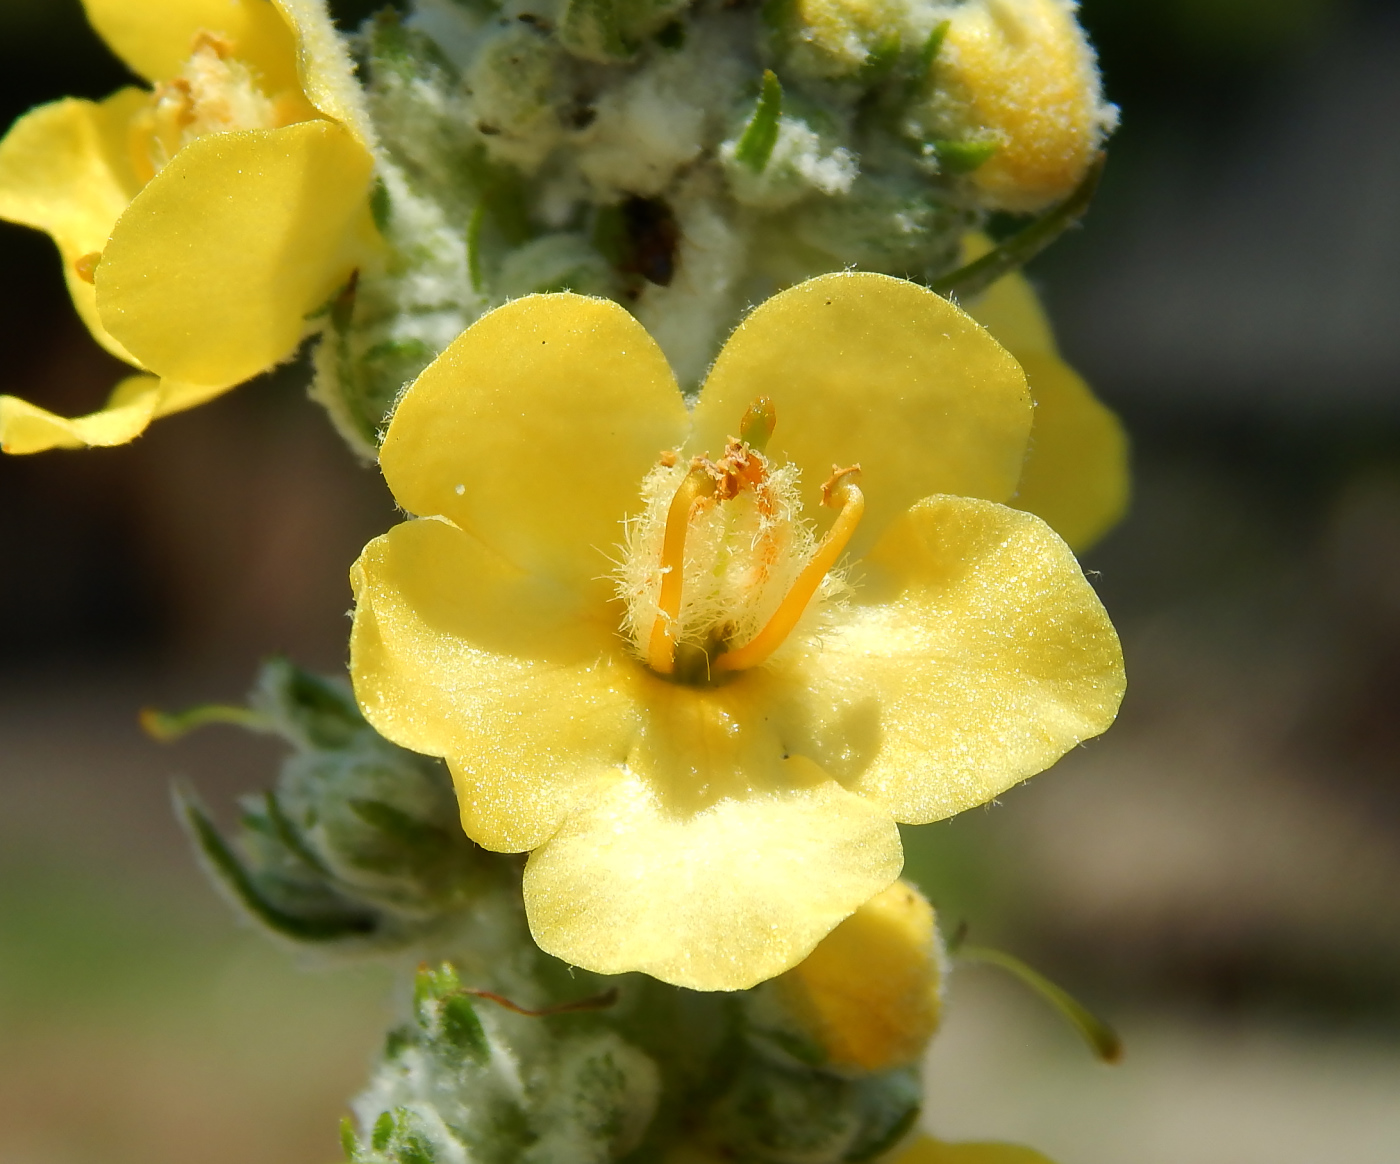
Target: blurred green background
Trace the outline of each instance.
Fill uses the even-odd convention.
[[[909,867],[952,926],[1030,959],[1118,1023],[1129,1043],[1123,1066],[1095,1065],[1056,1020],[986,968],[960,970],[931,1065],[929,1119],[945,1136],[1021,1138],[1072,1164],[1390,1164],[1400,1155],[1400,406],[1400,11],[1376,0],[1087,0],[1082,9],[1124,120],[1095,212],[1034,268],[1068,352],[1133,430],[1137,494],[1131,518],[1086,560],[1124,636],[1132,687],[1118,727],[991,808],[908,833]],[[300,391],[293,368],[156,427],[132,448],[0,460],[0,1136],[0,1164],[320,1164],[336,1158],[335,1119],[364,1076],[387,1017],[386,977],[376,970],[305,967],[238,925],[194,867],[167,807],[170,777],[188,776],[221,808],[268,780],[274,747],[222,728],[164,748],[138,733],[136,709],[237,697],[261,657],[278,650],[326,671],[343,666],[348,562],[393,516],[377,476],[356,465]],[[74,414],[98,404],[119,372],[71,316],[52,247],[41,235],[0,223],[0,388]],[[77,0],[0,0],[0,123],[61,94],[99,97],[128,79],[84,24]]]

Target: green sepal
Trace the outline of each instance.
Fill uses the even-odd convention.
[[[783,99],[782,86],[773,70],[765,70],[756,107],[735,148],[734,158],[757,174],[761,173],[768,163],[778,138]]]
[[[343,912],[303,915],[284,909],[266,895],[257,880],[226,841],[190,792],[177,786],[174,791],[176,812],[195,843],[215,881],[252,916],[274,932],[299,941],[324,942],[368,935],[377,929],[377,920],[373,914],[349,909]]]
[[[1100,151],[1077,188],[1063,201],[1045,212],[1019,231],[1004,240],[986,254],[928,283],[930,289],[944,296],[966,298],[975,297],[1002,277],[1027,263],[1064,232],[1078,222],[1090,205],[1103,171],[1106,155]]]
[[[355,1161],[361,1151],[361,1145],[353,1121],[347,1116],[343,1116],[340,1121],[339,1130],[340,1143],[346,1161]]]
[[[919,76],[921,80],[926,77],[938,55],[943,44],[950,26],[950,21],[945,19],[934,27],[921,49],[919,57]]]
[[[996,141],[967,141],[937,140],[931,143],[942,171],[952,175],[961,175],[973,172],[992,158],[1000,147]]]

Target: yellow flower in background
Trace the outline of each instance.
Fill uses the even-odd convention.
[[[117,54],[154,89],[125,88],[100,103],[69,98],[30,111],[0,140],[0,217],[49,232],[59,249],[76,309],[100,344],[146,374],[124,379],[102,411],[70,421],[11,396],[0,397],[0,446],[13,453],[128,442],[157,417],[201,403],[292,355],[308,328],[307,317],[345,283],[371,237],[367,208],[372,135],[343,49],[319,0],[84,0],[89,19]]]
[[[527,296],[489,313],[455,340],[404,394],[381,449],[382,472],[410,520],[369,544],[355,567],[351,673],[367,719],[391,741],[448,760],[468,835],[492,851],[531,852],[523,886],[531,930],[544,950],[601,974],[638,970],[692,989],[743,989],[795,966],[841,921],[895,880],[903,860],[895,822],[932,822],[989,800],[1110,725],[1124,690],[1120,649],[1111,625],[1068,548],[1039,518],[1004,506],[1020,475],[1032,410],[1016,361],[965,314],[928,290],[884,275],[848,273],[818,277],[779,294],[748,315],[718,357],[691,413],[658,346],[617,303],[569,294]],[[863,562],[841,571],[843,551]]]
[[[1054,1164],[1049,1158],[1032,1149],[1008,1143],[981,1142],[946,1143],[924,1135],[890,1157],[890,1164]]]
[[[946,960],[930,903],[910,883],[899,881],[861,906],[827,935],[803,961],[771,984],[788,1009],[825,1050],[829,1066],[873,1073],[913,1063],[922,1055],[940,1023]]]
[[[1002,278],[965,309],[1016,357],[1026,374],[1036,408],[1027,457],[1013,505],[1043,518],[1077,553],[1088,549],[1123,518],[1130,496],[1129,439],[1116,415],[1096,398],[1089,386],[1060,356],[1051,327],[1031,285],[1021,273],[1015,273]],[[965,247],[965,261],[973,261],[991,248],[987,239],[975,235]]]

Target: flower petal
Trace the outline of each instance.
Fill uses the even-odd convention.
[[[1130,496],[1129,439],[1116,415],[1098,400],[1080,376],[1053,353],[1031,352],[1019,357],[1029,379],[1036,406],[1030,447],[1014,506],[1043,518],[1076,552],[1089,548],[1123,518]]]
[[[776,295],[754,310],[733,334],[715,362],[695,410],[693,446],[717,454],[750,403],[762,395],[774,400],[778,422],[767,452],[799,465],[809,514],[817,511],[819,489],[835,465],[861,464],[866,513],[851,550],[857,555],[874,541],[881,529],[919,498],[938,492],[1002,501],[1010,497],[1019,478],[1032,416],[1024,375],[1014,360],[962,311],[932,292],[906,281],[867,272],[820,276]]]
[[[1036,407],[1029,449],[1013,506],[1042,517],[1076,552],[1090,547],[1122,518],[1128,504],[1130,483],[1128,439],[1116,415],[1096,398],[1087,384],[1059,356],[1050,324],[1029,282],[1017,272],[1000,279],[969,308],[969,313],[1015,356],[1025,370]],[[976,259],[991,246],[984,238],[970,238],[964,253]]]
[[[27,454],[59,448],[104,447],[127,443],[143,432],[157,412],[160,396],[160,381],[150,376],[139,375],[126,378],[117,385],[103,409],[74,419],[64,418],[13,396],[0,396],[0,450],[10,454]]]
[[[803,959],[832,928],[896,878],[902,863],[901,842],[886,810],[846,791],[803,760],[782,761],[789,770],[788,787],[722,798],[695,812],[672,804],[654,782],[621,771],[529,859],[523,884],[530,929],[541,948],[572,964],[606,974],[640,970],[672,984],[698,990],[742,990],[785,971]]]
[[[153,419],[197,406],[228,390],[159,380],[146,374],[126,377],[115,387],[103,408],[93,413],[73,419],[64,418],[16,397],[0,395],[0,451],[11,454],[35,453],[58,448],[107,447],[128,443],[142,433]]]
[[[146,366],[178,381],[215,386],[239,383],[292,355],[306,329],[305,317],[344,283],[356,263],[350,248],[359,218],[365,215],[372,158],[342,127],[322,120],[280,128],[208,135],[189,144],[136,196],[117,222],[96,273],[97,303],[104,325]]]
[[[264,0],[83,0],[89,21],[117,55],[138,74],[153,82],[175,77],[191,55],[196,36],[202,32],[212,33],[228,41],[236,58],[260,71],[266,92],[272,94],[297,86],[295,47],[291,29],[278,10]]]
[[[1054,1164],[1047,1157],[1032,1149],[1012,1144],[988,1142],[943,1143],[928,1136],[922,1136],[892,1158],[891,1164]]]
[[[0,218],[43,230],[53,237],[62,258],[65,278],[78,313],[99,343],[117,357],[135,365],[137,361],[104,329],[98,319],[94,286],[77,275],[76,260],[104,250],[116,220],[142,185],[130,162],[127,129],[133,114],[146,103],[147,95],[135,88],[125,88],[99,103],[69,98],[36,108],[18,120],[0,143]]]
[[[927,823],[987,802],[1006,789],[1050,766],[1075,744],[1106,731],[1116,714],[1125,686],[1121,649],[1107,615],[1066,545],[1038,517],[980,500],[942,496],[924,499],[888,530],[868,560],[870,570],[844,622],[774,668],[773,682],[798,694],[784,721],[789,747],[812,757],[850,789],[882,800],[901,823]]]
[[[378,732],[404,747],[448,758],[456,782],[466,832],[481,845],[500,851],[524,851],[552,834],[579,795],[624,758],[635,728],[628,677],[636,665],[614,659],[615,625],[582,605],[579,592],[524,574],[447,521],[425,519],[401,524],[368,545],[351,574],[357,600],[351,642],[351,673],[360,707]]]
[[[413,514],[446,516],[520,568],[589,592],[600,607],[612,597],[612,587],[603,577],[623,536],[622,518],[639,507],[640,483],[662,450],[681,443],[688,419],[675,381],[658,346],[623,308],[613,302],[570,294],[527,296],[488,313],[457,338],[419,377],[399,403],[380,452],[381,467],[398,502]]]
[[[272,0],[285,21],[295,32],[297,71],[301,88],[311,104],[323,114],[345,126],[366,149],[373,148],[376,136],[364,103],[363,90],[356,79],[346,43],[337,33],[327,12],[324,0]]]

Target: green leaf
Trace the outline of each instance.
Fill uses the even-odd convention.
[[[360,1151],[360,1142],[352,1121],[347,1115],[340,1120],[340,1142],[346,1161],[354,1161]]]
[[[920,52],[920,79],[927,76],[942,46],[950,26],[950,20],[944,20],[934,27]]]
[[[303,916],[283,909],[266,897],[254,876],[244,865],[190,793],[177,787],[174,793],[177,814],[195,842],[213,876],[251,915],[275,932],[300,941],[322,942],[369,934],[377,928],[377,921],[371,913],[349,912]]]
[[[1115,1064],[1121,1059],[1123,1051],[1121,1039],[1111,1026],[1097,1017],[1062,988],[1019,959],[1002,951],[990,948],[963,946],[957,956],[959,961],[994,965],[1012,974],[1048,1003],[1073,1026],[1101,1061]]]
[[[386,1111],[378,1117],[372,1129],[371,1144],[376,1151],[384,1151],[388,1146],[395,1132],[395,1118],[391,1112]]]
[[[969,298],[978,295],[998,279],[1024,265],[1082,217],[1092,200],[1103,171],[1106,155],[1101,152],[1092,163],[1078,187],[1064,201],[1049,209],[1018,232],[1005,239],[985,255],[929,283],[929,288],[942,296]]]
[[[482,1062],[489,1058],[490,1050],[485,1034],[470,997],[466,995],[455,995],[442,1000],[440,1006],[441,1038],[460,1055]]]
[[[778,138],[783,96],[782,86],[773,70],[765,70],[757,105],[735,148],[735,159],[756,173],[761,173],[767,165]]]
[[[938,140],[931,143],[936,154],[943,172],[954,175],[966,174],[975,170],[993,157],[1000,146],[994,141],[964,141]]]

